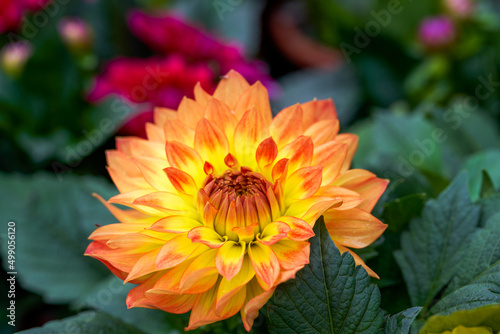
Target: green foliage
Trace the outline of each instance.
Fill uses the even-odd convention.
[[[99,201],[91,196],[94,191],[105,197],[115,194],[116,190],[102,179],[88,176],[83,177],[67,176],[60,183],[55,176],[41,173],[30,177],[6,175],[0,175],[0,215],[2,222],[12,221],[16,223],[16,271],[19,273],[17,277],[22,286],[42,295],[48,303],[65,303],[73,301],[92,288],[109,274],[106,268],[92,259],[82,256],[88,244],[87,238],[95,228],[95,224],[107,224],[117,221]],[[3,256],[6,256],[7,247],[2,247]],[[4,262],[5,270],[8,263]]]
[[[386,317],[383,332],[383,334],[408,334],[410,331],[412,323],[419,314],[422,308],[420,307],[415,307],[408,309],[394,315]]]
[[[23,331],[17,333],[28,334],[64,334],[68,333],[91,334],[102,333],[125,334],[143,334],[145,333],[130,325],[125,323],[119,319],[103,313],[88,311],[75,316],[60,320],[49,322],[42,327]]]
[[[470,243],[461,246],[464,250],[460,265],[455,275],[445,291],[443,297],[429,310],[433,314],[448,314],[457,310],[470,309],[484,305],[495,303],[500,303],[500,212],[489,219],[486,223],[485,227],[476,231]]]
[[[435,200],[428,201],[422,213],[422,217],[411,222],[409,232],[403,233],[401,244],[402,250],[395,253],[396,259],[403,273],[410,296],[413,305],[428,306],[432,303],[434,299],[452,278],[462,264],[462,260],[467,251],[462,245],[467,244],[477,227],[480,211],[477,205],[472,204],[467,192],[467,175],[463,173]]]
[[[376,286],[371,284],[366,271],[360,267],[355,267],[353,257],[347,253],[341,255],[336,248],[321,218],[316,224],[314,229],[316,236],[311,239],[311,248],[310,263],[297,273],[296,279],[281,284],[268,304],[269,326],[269,333],[378,333],[383,321],[383,312],[379,309],[380,295]]]
[[[414,218],[420,216],[425,204],[426,194],[413,194],[396,199],[394,201],[387,203],[384,207],[383,217],[386,224],[388,224],[388,229],[394,232],[396,232],[400,230]]]
[[[470,176],[469,187],[470,194],[473,201],[477,200],[479,198],[480,194],[483,177],[482,170],[486,171],[490,177],[495,189],[500,189],[500,168],[497,167],[500,166],[500,150],[488,150],[470,156],[466,161],[463,168],[468,171]]]

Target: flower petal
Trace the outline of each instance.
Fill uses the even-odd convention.
[[[195,138],[195,150],[199,153],[203,160],[208,161],[215,167],[217,173],[222,173],[227,168],[224,163],[224,158],[229,152],[229,144],[225,134],[216,126],[210,121],[204,118],[197,123]]]
[[[156,264],[158,269],[166,269],[174,267],[183,262],[191,256],[196,251],[200,249],[206,249],[206,246],[198,243],[194,243],[188,238],[184,235],[180,235],[168,241],[161,249],[156,259]]]
[[[294,204],[286,209],[284,215],[289,216],[297,217],[302,219],[313,227],[317,219],[327,210],[333,207],[337,207],[341,205],[342,201],[339,199],[333,199],[329,197],[324,197],[314,196],[292,203]]]
[[[333,184],[355,191],[360,194],[363,200],[357,207],[365,211],[370,212],[373,208],[378,200],[385,190],[390,180],[388,180],[377,178],[376,175],[365,170],[357,169],[353,169],[344,172],[335,180]]]
[[[287,237],[292,240],[299,241],[309,240],[308,239],[314,236],[314,233],[311,226],[304,220],[296,217],[288,216],[283,216],[277,219],[277,220],[284,223],[288,225],[290,229],[288,233],[287,232]]]
[[[324,120],[317,122],[313,124],[308,128],[304,131],[304,135],[311,137],[315,146],[318,146],[328,142],[334,140],[339,130],[339,122],[336,118],[335,120]]]
[[[131,271],[128,275],[124,282],[125,283],[137,280],[139,278],[144,276],[149,275],[157,270],[155,260],[161,248],[157,248],[145,254],[136,262]]]
[[[254,320],[258,317],[259,311],[266,303],[270,299],[274,292],[275,288],[268,290],[267,291],[261,288],[257,280],[255,278],[247,284],[246,291],[246,298],[247,302],[241,310],[241,314],[244,326],[247,331],[250,331],[253,325]]]
[[[269,100],[269,96],[266,88],[258,81],[244,91],[239,98],[235,108],[233,109],[237,118],[243,119],[243,115],[247,113],[248,110],[255,109],[260,119],[261,117],[263,121],[263,125],[267,130],[272,120],[272,113]]]
[[[203,170],[204,163],[199,154],[193,149],[179,142],[175,141],[169,141],[166,145],[166,152],[169,163],[171,167],[174,167],[187,173],[192,176],[198,186],[202,186],[201,185],[205,177]]]
[[[348,170],[350,166],[358,145],[358,136],[353,134],[345,133],[336,136],[335,141],[347,144],[348,148],[348,152],[345,160],[342,167],[342,171]]]
[[[304,130],[302,127],[303,117],[303,112],[299,103],[281,110],[272,121],[270,127],[270,133],[272,137],[276,142],[277,146],[281,148],[303,134]]]
[[[186,233],[196,227],[201,226],[200,222],[194,219],[181,215],[175,215],[171,216],[165,217],[157,221],[150,227],[148,229],[153,231],[175,233],[177,234],[182,233]]]
[[[310,243],[306,241],[296,241],[285,239],[283,239],[270,246],[278,261],[281,268],[285,270],[291,270],[299,266],[302,266],[309,263],[310,247]]]
[[[222,237],[215,231],[211,228],[203,226],[192,228],[187,235],[188,238],[192,240],[193,243],[202,243],[211,248],[214,249],[222,247],[225,244],[226,240]]]
[[[259,167],[261,171],[265,172],[267,169],[265,168],[272,164],[276,158],[278,154],[278,148],[275,142],[271,136],[260,143],[257,148],[256,155],[256,160]]]
[[[277,221],[279,222],[273,222],[268,224],[263,230],[260,237],[258,239],[259,242],[264,245],[271,245],[286,237],[290,231],[290,227],[286,223]]]
[[[179,120],[175,119],[173,120],[167,120],[164,124],[164,135],[167,141],[177,141],[182,143],[190,147],[194,147],[195,131]]]
[[[302,104],[303,114],[303,124],[305,129],[309,128],[313,123],[324,120],[333,120],[337,119],[336,109],[331,99],[327,99],[325,100],[315,100]]]
[[[278,260],[276,256],[272,250],[269,246],[264,245],[257,241],[251,244],[248,249],[248,253],[251,260],[252,265],[258,279],[263,289],[268,290],[272,288],[277,279],[279,275],[280,269]]]
[[[341,206],[334,208],[337,210],[346,210],[351,209],[358,206],[363,200],[361,196],[357,192],[341,187],[329,185],[330,186],[325,186],[320,188],[316,194],[318,196],[327,196],[333,198],[342,200]]]
[[[295,200],[300,199],[304,199],[312,196],[320,189],[322,178],[322,166],[315,166],[311,167],[305,167],[300,169],[296,171],[288,177],[284,192],[286,200],[284,205],[288,206]]]
[[[314,146],[313,142],[311,138],[306,136],[300,136],[294,141],[285,146],[279,151],[277,159],[278,161],[284,158],[289,158],[288,169],[290,173],[294,172],[298,169],[305,167],[309,167],[311,164],[314,150]]]
[[[221,80],[214,93],[214,97],[226,103],[231,109],[235,110],[237,104],[240,97],[250,86],[246,80],[237,72],[232,70],[222,77]]]
[[[190,125],[193,129],[197,122],[202,119],[204,114],[204,108],[195,101],[186,97],[184,97],[180,103],[177,112],[178,116],[178,120],[182,122],[189,127]]]
[[[224,278],[221,281],[220,286],[217,293],[216,313],[221,314],[238,292],[242,291],[246,292],[245,285],[255,276],[255,272],[248,257],[245,257],[242,264],[241,269],[231,280]],[[243,303],[243,301],[238,301],[242,303],[240,306],[233,314],[240,310]]]
[[[180,193],[192,196],[197,196],[198,188],[193,178],[188,174],[181,170],[171,167],[163,169],[173,187]]]
[[[260,143],[262,141],[269,136],[268,128],[262,115],[256,108],[253,108],[244,113],[235,130],[234,137],[234,146],[238,149],[235,155],[240,164],[255,170],[257,166],[255,158],[256,150]]]
[[[388,226],[369,213],[357,208],[354,208],[349,210],[338,210],[334,209],[327,211],[324,215],[326,226],[332,239],[337,243],[348,247],[357,248],[363,248],[369,245],[379,238],[387,227]]]
[[[193,294],[197,294],[205,292],[214,286],[218,279],[219,275],[215,266],[215,257],[217,250],[213,249],[203,253],[194,259],[185,270],[182,275],[179,285],[180,293]]]
[[[237,243],[233,241],[228,241],[218,250],[215,261],[216,267],[218,271],[222,276],[228,280],[231,280],[240,270],[242,266],[245,252],[245,244]]]
[[[322,185],[327,185],[331,183],[336,179],[340,172],[347,155],[347,144],[334,141],[330,141],[322,145],[315,147],[314,152],[314,156],[312,161],[312,165],[319,166],[323,166],[323,174]]]

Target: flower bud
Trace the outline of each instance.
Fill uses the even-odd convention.
[[[59,23],[58,27],[59,33],[62,39],[71,51],[78,53],[89,50],[92,46],[93,42],[93,33],[91,27],[84,21],[78,18],[63,18]]]
[[[420,25],[418,35],[420,43],[426,48],[430,50],[439,50],[447,48],[455,41],[457,33],[456,28],[452,20],[445,16],[437,16],[435,17],[430,17],[423,20]]]
[[[29,43],[25,41],[21,41],[5,45],[0,52],[0,66],[4,72],[12,77],[18,77],[22,72],[24,68],[26,63],[32,54],[32,47]]]

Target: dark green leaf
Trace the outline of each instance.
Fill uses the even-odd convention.
[[[104,313],[88,311],[89,312],[83,312],[75,316],[67,318],[62,320],[52,321],[44,325],[43,327],[26,330],[18,333],[27,334],[65,334],[69,333],[88,334],[106,333],[121,334],[143,334],[143,332],[132,326],[123,322],[120,320]]]
[[[109,273],[106,268],[96,261],[83,255],[88,243],[87,238],[95,228],[95,224],[109,224],[117,221],[98,200],[92,197],[93,191],[107,198],[116,193],[116,189],[102,179],[91,177],[78,177],[66,174],[59,182],[55,175],[39,174],[30,177],[0,174],[0,219],[5,222],[11,221],[16,223],[16,268],[18,280],[24,288],[41,294],[47,302],[58,303],[70,302],[91,289],[101,280],[107,277]],[[6,256],[7,248],[2,246],[3,256]]]
[[[383,217],[385,223],[388,224],[388,228],[393,231],[397,232],[407,224],[414,218],[418,217],[421,213],[425,203],[426,198],[426,194],[414,194],[403,197],[395,200],[386,204],[384,208]]]
[[[268,305],[268,312],[270,321],[269,328],[270,333],[340,333],[344,334],[355,333],[378,333],[383,321],[383,312],[379,309],[380,299],[380,294],[377,287],[371,284],[367,272],[360,266],[356,267],[352,256],[348,253],[340,254],[330,237],[322,219],[316,223],[314,230],[316,236],[310,240],[311,244],[310,263],[297,273],[296,278],[278,286]]]
[[[484,229],[479,229],[474,235],[473,239],[469,245],[465,244],[462,248],[466,248],[465,256],[462,257],[459,269],[445,292],[444,296],[431,310],[431,314],[448,314],[460,309],[470,309],[484,305],[495,303],[500,303],[500,213],[497,213],[487,221]]]
[[[500,150],[491,150],[479,153],[472,156],[465,162],[464,169],[468,171],[470,176],[470,182],[469,187],[472,200],[475,201],[479,198],[482,182],[482,172],[483,170],[487,171],[496,189],[499,189],[500,185],[500,164]]]
[[[403,311],[397,314],[387,317],[385,321],[384,327],[383,334],[408,334],[410,331],[411,325],[422,309],[421,307],[414,307]]]
[[[410,231],[403,233],[401,241],[402,250],[395,252],[395,257],[402,271],[413,305],[429,306],[437,295],[451,279],[460,266],[466,249],[460,246],[469,242],[471,236],[478,224],[480,211],[478,206],[471,203],[467,189],[467,175],[463,172],[437,199],[428,201],[423,211],[421,218],[413,220],[410,225]]]
[[[480,198],[482,199],[487,198],[496,194],[495,186],[494,185],[492,180],[487,171],[483,170],[482,173],[482,181],[480,194]]]

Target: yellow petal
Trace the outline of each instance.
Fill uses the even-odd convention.
[[[203,226],[192,228],[186,236],[190,239],[195,243],[200,243],[204,244],[209,247],[215,249],[222,247],[226,241],[227,237],[225,239],[219,235],[216,231],[211,228]]]
[[[303,118],[303,112],[299,103],[294,105],[286,108],[279,112],[273,120],[270,126],[270,133],[272,137],[276,142],[277,146],[281,148],[294,140],[303,134],[304,130],[302,126]]]
[[[223,76],[214,93],[214,97],[222,101],[227,104],[230,108],[234,110],[237,104],[240,97],[250,86],[246,80],[237,72],[232,69],[230,72]]]
[[[248,252],[253,267],[261,285],[263,289],[268,290],[272,288],[277,279],[279,275],[280,269],[278,260],[276,256],[272,250],[269,246],[264,245],[257,241],[252,243],[249,247]]]
[[[244,113],[235,130],[234,137],[234,146],[237,148],[236,157],[242,166],[245,166],[255,170],[257,167],[255,156],[257,148],[262,141],[269,136],[268,128],[262,115],[256,108],[253,108]]]
[[[216,267],[220,275],[229,280],[236,276],[241,269],[245,252],[245,244],[237,243],[233,241],[228,241],[221,247],[220,247],[217,253],[215,261]]]
[[[245,257],[242,264],[241,269],[231,280],[224,278],[221,281],[220,286],[217,293],[216,313],[221,314],[235,296],[237,294],[241,291],[245,291],[246,293],[245,285],[255,276],[255,272],[248,257]],[[235,309],[233,314],[240,310],[242,305],[243,305],[243,301],[239,300],[238,301],[239,308]],[[244,300],[244,294],[243,297]]]

